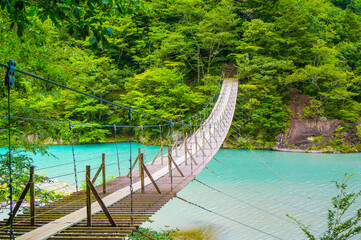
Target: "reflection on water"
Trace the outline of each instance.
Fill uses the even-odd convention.
[[[210,189],[194,181],[181,191],[178,195],[215,212],[233,219],[237,222],[226,219],[176,199],[172,200],[151,218],[155,222],[142,225],[153,229],[182,228],[187,229],[207,226],[216,229],[216,239],[275,239],[263,232],[276,236],[281,239],[307,239],[295,223],[285,215],[288,214],[306,224],[311,224],[313,232],[317,234],[323,232],[325,228],[327,209],[331,206],[330,199],[337,193],[331,181],[341,179],[344,173],[355,173],[350,182],[350,189],[360,189],[361,171],[361,155],[357,153],[349,154],[313,154],[266,151],[254,151],[257,155],[289,182],[284,181],[261,162],[249,150],[223,150],[228,155],[218,152],[216,158],[229,165],[229,167],[212,160],[208,167],[222,176],[221,178],[205,169],[197,178],[202,181],[230,196],[221,193]],[[118,176],[117,157],[114,144],[96,144],[94,145],[81,145],[75,146],[75,156],[77,160],[94,159],[77,163],[77,171],[85,171],[85,165],[91,164],[95,168],[100,165],[101,153],[106,153],[106,164],[110,166],[106,174]],[[39,168],[44,168],[58,164],[70,163],[59,167],[40,170],[49,176],[57,176],[69,173],[69,175],[57,179],[74,184],[71,146],[55,146],[49,151],[59,158],[57,160],[47,157],[36,157],[35,165]],[[129,143],[122,143],[118,145],[122,173],[126,172],[129,167]],[[147,162],[151,161],[159,148],[152,146],[144,147]],[[132,150],[133,159],[141,145],[132,143]],[[77,175],[83,179],[83,172]],[[312,199],[305,197],[309,195]]]

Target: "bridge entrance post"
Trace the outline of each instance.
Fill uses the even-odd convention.
[[[143,153],[140,153],[139,164],[139,168],[141,183],[141,193],[145,193],[144,178],[144,157]]]
[[[168,146],[168,163],[169,175],[171,182],[171,192],[173,192],[173,183],[172,168],[172,163],[171,148],[172,147]]]

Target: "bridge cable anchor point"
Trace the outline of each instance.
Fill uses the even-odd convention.
[[[9,60],[8,62],[8,66],[7,73],[6,73],[4,85],[9,86],[7,87],[12,87],[14,86],[15,76],[16,66],[16,62],[13,60]]]

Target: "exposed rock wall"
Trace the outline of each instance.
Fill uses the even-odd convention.
[[[314,137],[323,136],[323,141],[328,142],[333,137],[335,133],[335,129],[339,127],[342,122],[339,120],[330,120],[324,121],[317,119],[292,119],[287,133],[283,135],[279,136],[278,142],[279,142],[277,147],[282,148],[291,148],[308,149],[312,148]]]
[[[345,125],[345,122],[334,119],[330,120],[322,119],[301,119],[304,113],[303,109],[310,105],[310,97],[306,95],[302,95],[300,91],[296,89],[291,90],[292,101],[289,107],[293,113],[291,119],[290,126],[286,134],[278,135],[276,149],[304,149],[302,150],[311,149],[315,145],[314,140],[315,137],[323,136],[322,142],[317,144],[320,145],[331,140],[335,140],[336,133],[343,138],[344,143],[354,146],[360,142],[359,138],[356,135],[356,124],[349,124],[353,129],[353,131],[340,133],[335,131],[338,127]]]

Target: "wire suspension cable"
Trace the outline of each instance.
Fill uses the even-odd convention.
[[[194,180],[199,183],[208,188],[222,194],[231,198],[237,201],[254,208],[267,214],[282,220],[292,224],[298,226],[298,224],[294,222],[287,219],[281,217],[277,215],[267,211],[254,205],[241,200],[242,199],[240,199],[222,191],[211,186],[195,178]]]
[[[9,199],[10,203],[9,216],[11,220],[10,221],[10,239],[15,239],[15,237],[13,231],[13,189],[12,182],[13,184],[12,173],[12,163],[11,144],[11,118],[10,120],[11,112],[11,106],[10,87],[10,81],[8,78],[8,74],[10,70],[10,64],[11,62],[9,60],[8,72],[6,76],[5,83],[7,84],[8,94],[8,102],[7,100],[8,108],[8,157],[9,181]]]
[[[177,198],[191,205],[195,206],[208,212],[212,213],[221,217],[229,220],[239,224],[246,227],[254,230],[269,236],[274,238],[277,239],[283,240],[283,239],[271,234],[264,231],[251,226],[234,219],[224,215],[216,212],[212,210],[206,208],[202,206],[195,203],[189,201],[185,199],[178,196],[174,196]]]
[[[16,71],[29,76],[45,82],[49,83],[68,90],[75,92],[80,94],[109,104],[128,110],[128,107],[123,106],[115,103],[90,94],[84,92],[61,84],[38,76],[21,70],[19,69],[13,69]],[[134,110],[131,111],[133,112],[147,116],[161,121],[169,123],[169,120],[164,119],[142,112]],[[2,63],[0,63],[0,67],[1,66],[8,68],[8,66]],[[181,124],[177,122],[176,122],[174,123]]]
[[[270,166],[264,161],[250,148],[249,149],[256,158],[262,163],[270,170],[274,173],[280,178],[285,181],[285,182],[291,186],[296,190],[309,199],[313,200],[315,200],[306,193],[300,189],[292,183],[286,179],[282,176]],[[236,128],[239,130],[240,130],[239,128],[235,127]],[[324,207],[323,205],[320,206]],[[245,141],[244,144],[246,144]],[[238,132],[237,134],[239,134]],[[238,146],[240,146],[239,144]],[[318,204],[320,204],[319,202]]]
[[[25,120],[35,121],[51,123],[68,125],[68,122],[55,121],[51,120],[41,119],[37,119],[24,117],[14,116],[10,116],[11,118]],[[75,126],[75,125],[80,126],[99,127],[103,127],[112,128],[115,126],[113,125],[104,125],[96,124],[78,123],[74,123],[73,121],[72,125]],[[116,127],[121,128],[136,128],[141,126],[117,126],[116,124]],[[146,128],[152,128],[160,126],[158,125],[147,125],[142,127]],[[0,117],[7,118],[9,117],[6,115],[0,115]],[[170,124],[162,124],[162,126],[166,126]]]
[[[74,175],[76,187],[76,192],[78,192],[78,185],[77,172],[76,165],[75,154],[73,140],[73,129],[71,121],[69,121],[69,126],[71,134],[71,139],[72,153],[73,159]]]
[[[233,185],[242,187],[265,198],[269,199],[273,199],[272,200],[282,204],[293,208],[303,212],[306,213],[322,218],[324,217],[322,216],[309,211],[303,209],[293,205],[287,202],[282,201],[270,195],[266,195],[263,193],[245,186],[231,182],[234,180],[230,178],[229,178],[214,171],[207,167],[205,167],[205,169],[217,176],[224,179],[228,180]]]
[[[129,134],[130,140],[129,145],[130,151],[129,168],[129,173],[130,185],[130,189],[131,207],[131,224],[133,224],[133,187],[132,170],[132,128],[129,128]],[[129,106],[128,111],[129,125],[131,125],[132,115],[132,106]]]
[[[116,133],[117,129],[115,124],[113,125],[114,127],[114,137],[116,149],[117,158],[118,166],[118,171],[119,177],[121,176],[120,167],[119,154],[117,142],[117,137]]]

